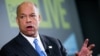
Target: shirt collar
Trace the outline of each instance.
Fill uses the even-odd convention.
[[[26,38],[30,44],[33,44],[34,39],[36,39],[40,42],[41,42],[39,34],[37,34],[37,37],[31,37],[27,36],[21,32],[21,35],[24,36],[25,40]]]

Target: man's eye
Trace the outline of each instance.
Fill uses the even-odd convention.
[[[26,16],[20,16],[20,18],[24,18]]]
[[[36,15],[30,15],[30,17],[36,17]]]

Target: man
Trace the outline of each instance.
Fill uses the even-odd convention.
[[[66,53],[66,49],[62,46],[61,42],[57,39],[42,35],[39,35],[38,30],[39,24],[41,20],[39,12],[37,6],[33,3],[25,1],[26,2],[21,3],[17,8],[17,14],[16,21],[19,27],[20,33],[13,39],[4,46],[3,47],[0,52],[0,55],[3,56],[41,56],[43,53],[43,56],[64,56],[68,55]],[[76,53],[76,56],[88,56],[92,55],[92,50],[91,50],[94,46],[94,44],[92,44],[87,47],[88,43],[88,39],[86,39],[83,45],[81,50],[79,51],[81,52]],[[36,48],[38,47],[36,43],[35,44],[35,40],[38,40],[38,44],[40,48]],[[41,49],[40,51],[38,50]]]

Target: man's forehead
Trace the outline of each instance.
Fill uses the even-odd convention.
[[[29,9],[27,10],[34,9],[30,11],[36,11],[34,12],[39,13],[39,11],[36,5],[37,4],[35,4],[31,2],[24,2],[20,4],[17,8],[17,15],[20,11],[21,9],[21,11],[27,9],[25,10]]]
[[[35,7],[35,5],[33,3],[29,2],[22,2],[24,3],[20,4],[18,8],[25,7]]]
[[[24,13],[20,13],[20,15],[27,15]],[[37,13],[31,13],[28,15],[33,15]]]

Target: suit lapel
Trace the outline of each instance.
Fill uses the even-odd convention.
[[[46,39],[46,38],[41,35],[40,34],[40,38],[44,47],[45,50],[48,49],[48,43]]]
[[[47,54],[47,56],[53,56],[53,50],[48,48],[50,47],[48,46],[52,46],[50,42],[49,42],[47,38],[41,35],[40,34],[40,38],[43,44],[45,51]]]
[[[17,37],[16,41],[19,43],[22,48],[23,52],[25,52],[27,55],[32,56],[38,56],[38,54],[28,41],[27,41],[20,33]]]

